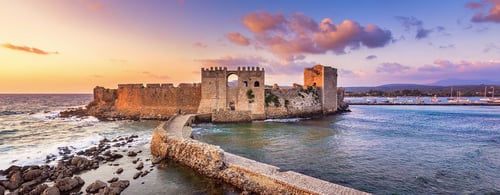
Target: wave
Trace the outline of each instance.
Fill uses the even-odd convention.
[[[14,129],[10,130],[0,130],[0,135],[7,134],[14,134],[20,130]]]
[[[310,118],[285,118],[283,119],[267,119],[263,121],[266,122],[273,122],[288,123],[298,122],[302,120],[306,120]]]
[[[0,114],[0,116],[15,115],[23,114],[26,112],[16,111],[1,111]]]

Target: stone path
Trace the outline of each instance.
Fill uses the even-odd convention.
[[[190,120],[196,116],[195,114],[186,114],[184,115],[178,115],[173,118],[167,125],[164,129],[166,129],[168,134],[171,135],[178,137],[183,137],[181,138],[189,139],[191,135],[191,130],[190,126],[186,126],[186,125],[189,121]]]
[[[248,171],[267,178],[271,178],[281,183],[285,183],[300,189],[305,189],[314,193],[321,194],[347,194],[351,195],[366,194],[370,194],[355,189],[343,186],[322,180],[291,171],[281,171],[279,167],[273,166],[226,152],[224,152],[224,161],[227,165],[237,167],[240,169]],[[191,135],[191,129],[190,125],[196,115],[194,114],[188,114],[184,115],[178,115],[171,119],[164,128],[167,132],[168,135],[190,139]]]

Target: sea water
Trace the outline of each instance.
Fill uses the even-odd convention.
[[[221,146],[224,150],[259,161],[280,167],[284,170],[291,170],[349,187],[377,194],[466,194],[470,193],[479,194],[500,194],[500,107],[462,106],[406,106],[350,106],[351,112],[318,119],[309,119],[273,120],[240,124],[200,124],[195,127],[194,137],[202,141]]]
[[[153,129],[161,122],[157,121],[114,121],[102,122],[93,117],[79,117],[63,118],[59,117],[59,113],[67,108],[83,106],[89,103],[92,99],[92,95],[62,95],[38,94],[22,95],[18,94],[12,95],[0,94],[0,170],[5,169],[12,165],[35,165],[46,164],[47,156],[55,156],[56,160],[49,163],[53,165],[62,157],[59,153],[61,147],[67,147],[72,150],[72,155],[77,151],[96,145],[104,138],[112,139],[121,136],[139,135],[138,139],[131,144],[138,149],[148,152]],[[216,181],[208,179],[188,168],[173,162],[167,162],[158,166],[153,172],[140,179],[144,183],[126,189],[122,194],[217,194],[231,192],[235,190]],[[108,165],[104,165],[97,172],[88,174],[98,175],[94,179],[108,180],[111,175],[98,172],[102,169],[106,169]],[[134,179],[131,184],[138,182]],[[89,180],[85,182],[94,182]]]

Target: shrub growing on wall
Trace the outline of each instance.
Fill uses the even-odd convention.
[[[248,100],[249,103],[253,103],[254,102],[255,94],[254,96],[253,91],[252,89],[248,89],[246,93]]]

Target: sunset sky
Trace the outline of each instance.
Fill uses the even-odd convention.
[[[266,73],[266,84],[290,85],[303,82],[303,68],[318,64],[332,66],[339,69],[339,86],[373,86],[392,83],[409,83],[426,84],[445,79],[486,80],[500,81],[500,0],[386,0],[305,1],[203,0],[194,1],[160,0],[0,0],[0,93],[91,93],[94,86],[114,88],[120,83],[187,83],[200,82],[200,67],[225,66],[232,68],[239,66],[264,66]]]

